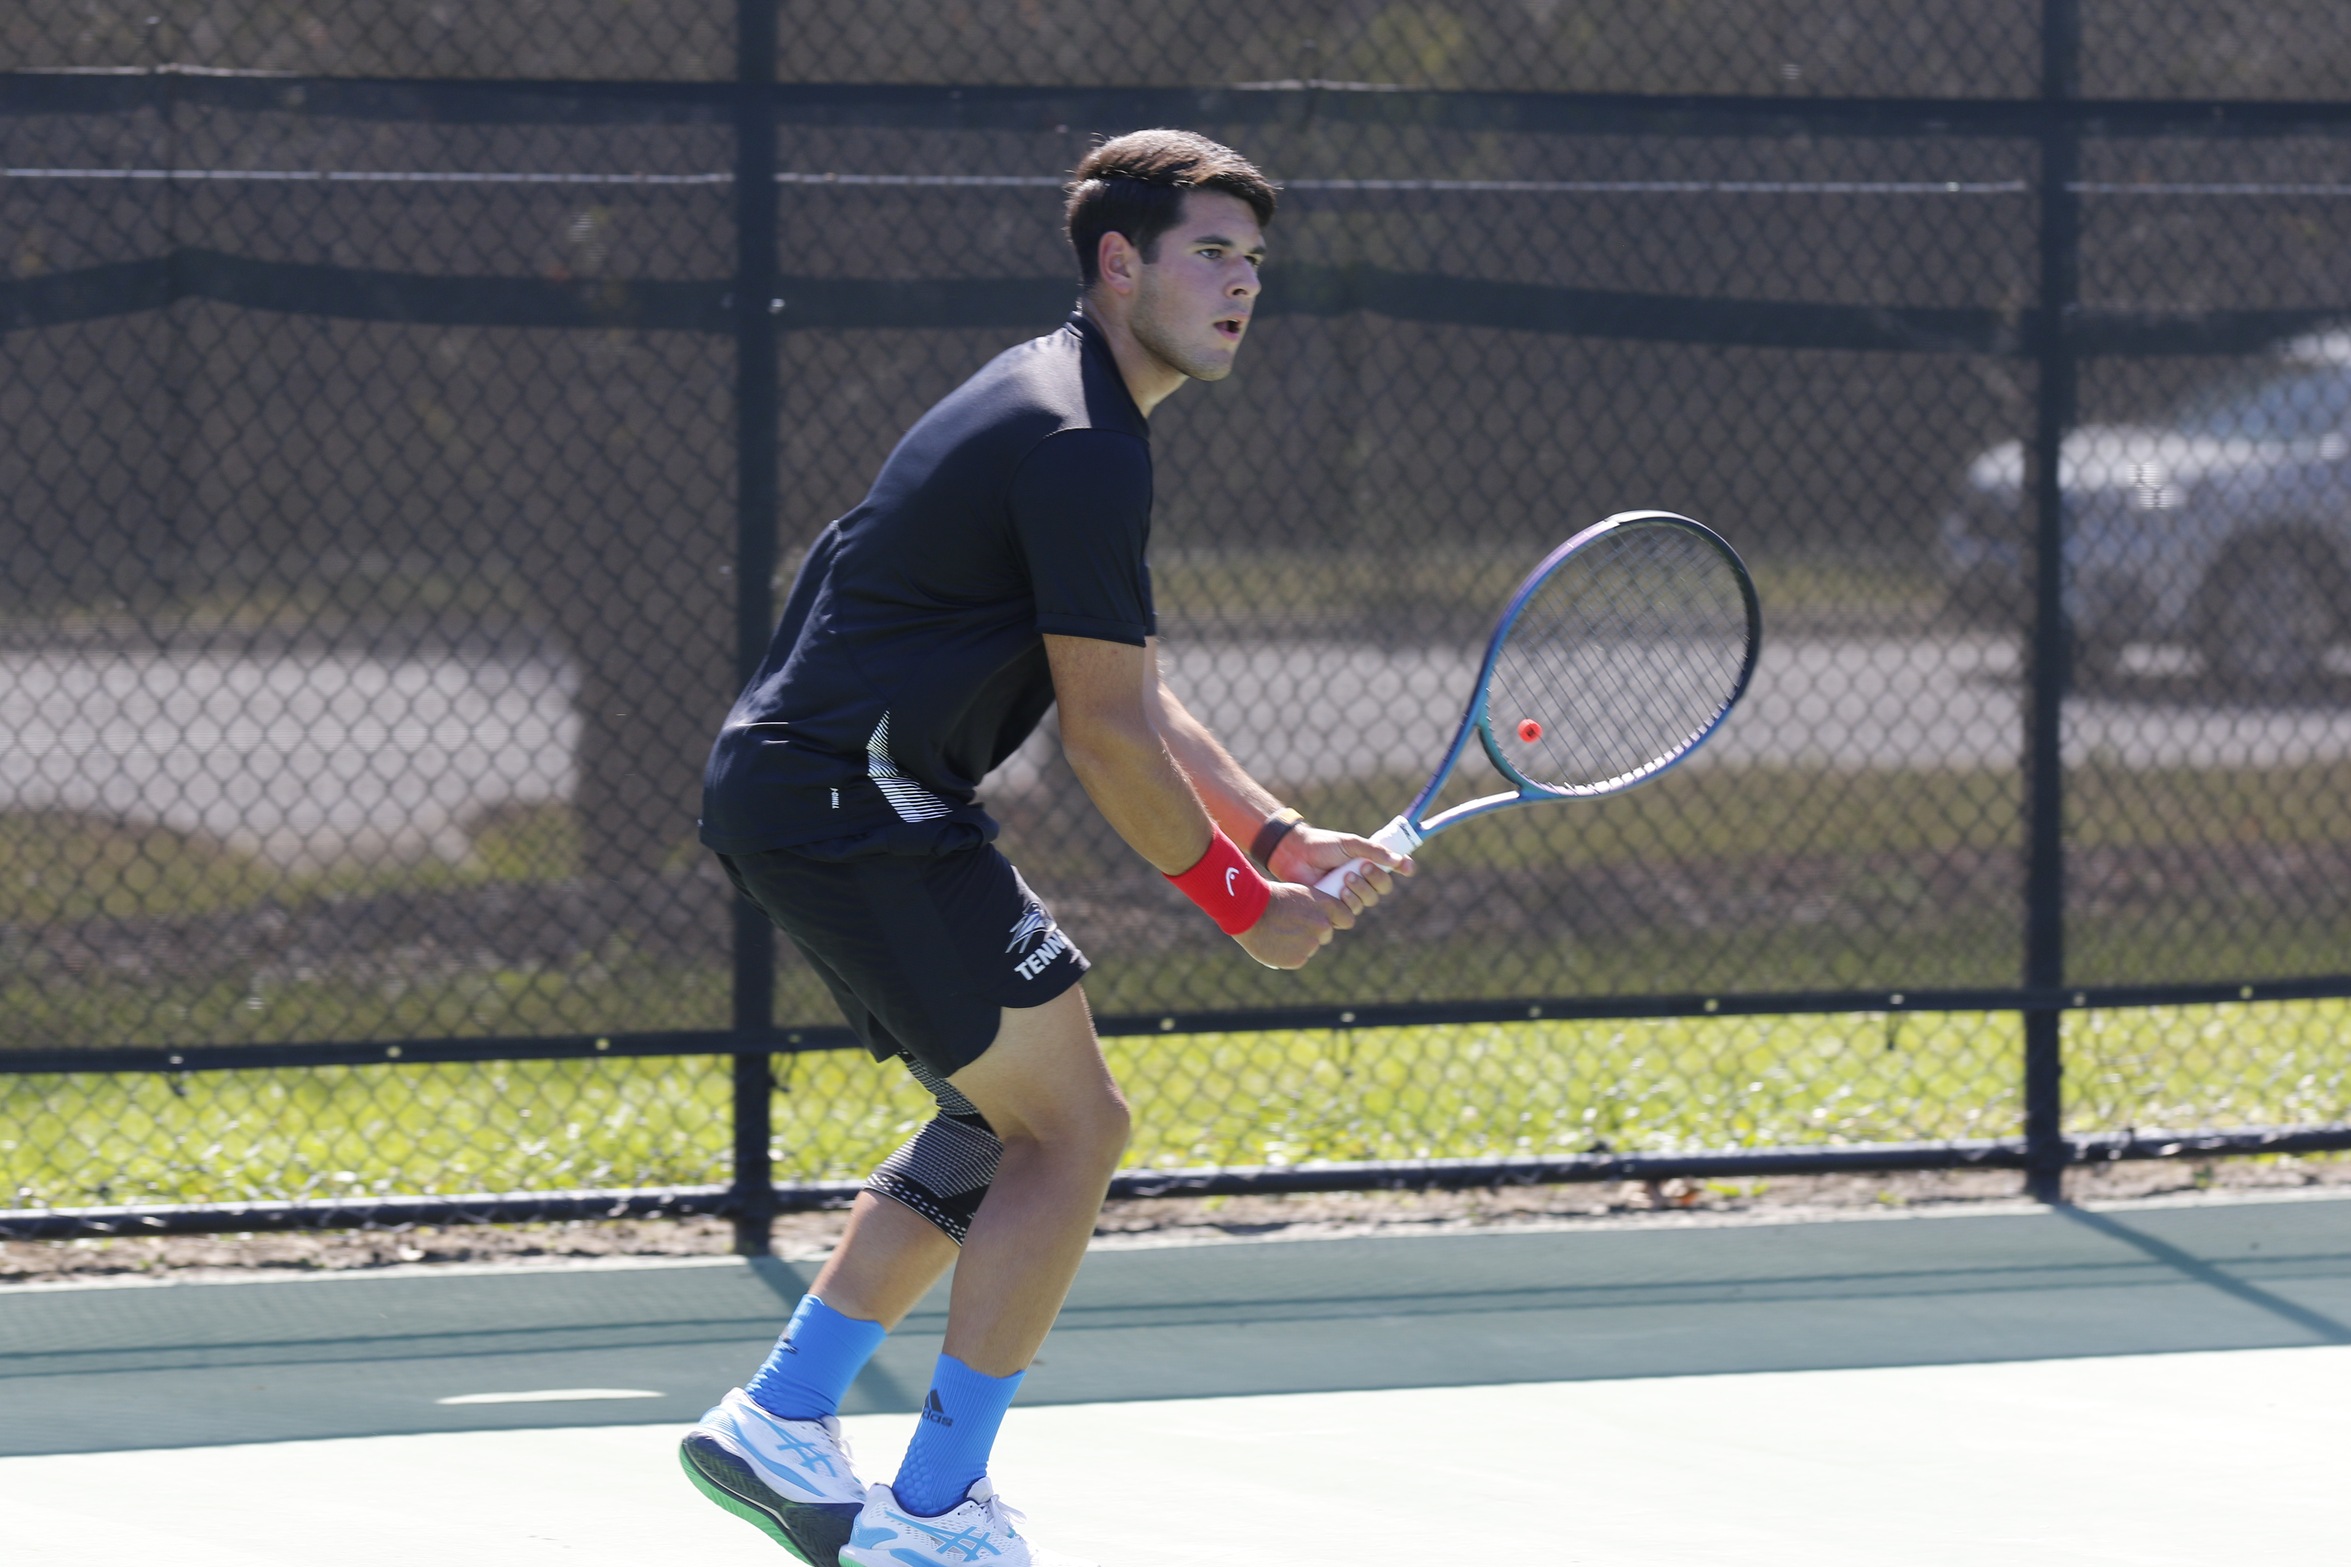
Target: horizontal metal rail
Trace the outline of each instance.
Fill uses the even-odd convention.
[[[598,278],[559,280],[527,276],[423,274],[249,257],[199,247],[176,247],[164,254],[0,281],[0,332],[51,327],[163,309],[180,301],[201,300],[265,312],[389,324],[521,329],[673,331],[716,335],[734,331],[732,282],[718,279]],[[2044,319],[2038,310],[1988,306],[1919,307],[1651,293],[1349,265],[1295,264],[1270,271],[1259,315],[1333,317],[1363,312],[1396,320],[1695,346],[2027,357],[2042,337]],[[770,296],[784,301],[772,324],[781,332],[990,327],[1034,330],[1067,314],[1076,284],[1065,276],[945,277],[907,280],[787,275],[772,280]],[[2081,355],[2141,357],[2250,354],[2342,318],[2340,305],[2275,308],[2171,310],[2086,308],[2068,318]]]
[[[1394,196],[1399,195],[1593,195],[1898,197],[2023,196],[2034,188],[2026,180],[1808,180],[1652,179],[1578,180],[1407,178],[1296,178],[1282,183],[1282,195]],[[287,169],[27,166],[0,168],[0,180],[326,186],[731,187],[735,176],[725,171],[673,173],[620,171]],[[2162,198],[2271,199],[2282,198],[2351,198],[2351,182],[2243,182],[2069,181],[2065,188],[2074,194]],[[779,171],[777,185],[856,189],[1062,189],[1067,180],[1061,175],[876,173],[829,171]]]
[[[1303,1165],[1130,1171],[1112,1179],[1110,1197],[1131,1199],[1319,1193],[1368,1190],[1461,1190],[1580,1183],[1986,1168],[2023,1169],[2027,1156],[2022,1138],[1671,1152],[1596,1152],[1562,1156],[1335,1162]],[[0,1240],[49,1240],[82,1237],[387,1228],[732,1214],[739,1200],[730,1187],[702,1185],[675,1188],[332,1198],[302,1201],[0,1210]],[[2351,1123],[2178,1132],[2132,1131],[2067,1138],[2071,1164],[2351,1151]],[[772,1194],[777,1213],[845,1208],[863,1183],[840,1181],[777,1185]]]
[[[295,1201],[227,1202],[0,1211],[0,1239],[35,1240],[79,1237],[264,1232],[671,1217],[722,1213],[731,1201],[731,1188],[713,1185],[670,1188],[433,1196],[345,1197]]]
[[[1980,1168],[2024,1168],[2027,1145],[2021,1138],[1655,1153],[1598,1152],[1554,1157],[1332,1163],[1295,1166],[1131,1172],[1115,1179],[1111,1195],[1132,1198],[1333,1192],[1357,1190],[1453,1190],[1578,1183]],[[2126,1133],[2069,1138],[2073,1164],[2158,1159],[2322,1152],[2351,1149],[2351,1123],[2312,1126],[2170,1133]]]
[[[1081,87],[789,82],[747,89],[771,94],[782,125],[1034,131],[1056,125],[1123,127],[1165,123],[1260,126],[1322,122],[1412,126],[1433,131],[1624,137],[1819,136],[2032,139],[2057,126],[2101,137],[2275,138],[2351,131],[2351,101],[2183,98],[1971,98],[1722,94],[1563,93],[1427,89],[1327,80],[1287,80],[1198,87]],[[492,124],[728,124],[746,88],[733,81],[608,81],[513,78],[403,79],[164,69],[0,72],[0,114],[86,114],[131,112],[167,99],[235,111],[375,121]]]

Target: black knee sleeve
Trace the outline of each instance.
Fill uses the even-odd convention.
[[[867,1181],[865,1189],[896,1201],[933,1223],[959,1245],[965,1240],[969,1225],[997,1172],[1003,1145],[976,1114],[967,1117],[943,1115],[926,1124],[911,1140],[888,1158]]]

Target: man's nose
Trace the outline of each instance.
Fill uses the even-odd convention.
[[[1228,286],[1228,292],[1232,297],[1243,298],[1253,297],[1261,291],[1261,284],[1256,266],[1250,263],[1243,263],[1240,270]]]

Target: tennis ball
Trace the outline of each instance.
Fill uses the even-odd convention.
[[[1536,720],[1528,718],[1520,721],[1516,731],[1519,739],[1523,742],[1532,744],[1540,740],[1543,734],[1543,726]]]

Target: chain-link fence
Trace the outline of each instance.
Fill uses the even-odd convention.
[[[1492,819],[1433,844],[1410,892],[1297,976],[1258,971],[1116,841],[1042,734],[987,783],[1010,852],[1097,963],[1088,988],[1141,1120],[1128,1191],[1990,1162],[2054,1173],[2071,1158],[2351,1146],[2351,326],[2351,25],[2326,7],[2069,4],[889,6],[481,7],[77,2],[0,20],[0,1150],[19,1234],[125,1221],[196,1227],[705,1208],[833,1199],[923,1112],[920,1094],[844,1052],[838,1017],[692,843],[699,764],[802,545],[856,499],[909,421],[1002,347],[1058,321],[1074,293],[1055,191],[1098,134],[1177,122],[1238,145],[1285,184],[1260,320],[1235,380],[1173,398],[1156,418],[1155,576],[1170,680],[1252,769],[1318,820],[1370,828],[1410,798],[1467,695],[1482,634],[1510,583],[1563,535],[1613,509],[1666,505],[1731,536],[1759,576],[1766,648],[1748,701],[1692,763],[1628,797]]]

